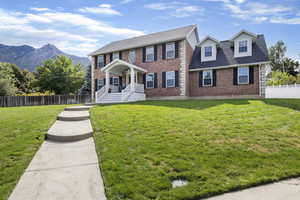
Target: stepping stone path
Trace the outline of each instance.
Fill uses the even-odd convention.
[[[46,135],[47,140],[43,143],[19,181],[17,185],[8,200],[106,200],[103,183],[99,167],[97,154],[96,154],[94,141],[92,137],[93,130],[89,118],[89,109],[92,106],[77,106],[66,108],[63,112],[58,115],[57,120],[51,127]]]

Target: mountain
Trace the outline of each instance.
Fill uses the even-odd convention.
[[[35,67],[42,64],[45,60],[52,58],[53,58],[58,55],[63,55],[67,56],[71,58],[75,64],[80,63],[84,66],[88,66],[90,63],[88,58],[86,57],[80,57],[72,55],[67,54],[58,49],[56,46],[49,44],[42,46],[44,47],[38,48],[34,48],[30,46],[26,45],[20,46],[11,46],[0,44],[0,62],[6,62],[13,63],[20,67],[20,68],[29,70],[30,71],[35,71]]]

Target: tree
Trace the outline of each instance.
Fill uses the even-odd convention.
[[[287,50],[287,48],[283,41],[278,41],[274,46],[270,47],[269,52],[269,56],[271,63],[272,71],[277,71],[286,72],[294,76],[298,73],[297,70],[299,67],[299,62],[294,60],[290,58],[285,57],[285,54]]]
[[[296,77],[291,75],[286,72],[276,71],[272,71],[268,76],[269,79],[268,80],[267,85],[284,85],[295,84],[296,82]]]
[[[90,64],[87,68],[85,77],[85,81],[83,87],[81,89],[80,93],[83,94],[90,94],[91,92],[91,66]]]
[[[8,79],[0,79],[0,96],[11,96],[15,94],[16,93],[16,89]]]
[[[73,94],[77,92],[82,86],[84,82],[84,77],[85,73],[83,68],[81,64],[73,65],[72,60],[64,55],[60,55],[53,59],[46,60],[42,66],[37,66],[37,77],[38,81],[37,82],[42,91],[50,91],[56,94]]]
[[[0,95],[2,96],[9,95],[13,95],[15,94],[17,90],[15,86],[16,80],[14,75],[12,65],[14,64],[6,63],[0,63]]]

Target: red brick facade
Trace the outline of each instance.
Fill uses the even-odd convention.
[[[233,82],[233,68],[221,69],[216,70],[216,78],[217,76],[216,86],[205,86],[199,87],[199,72],[190,72],[190,96],[194,97],[199,96],[222,96],[245,95],[259,95],[259,67],[257,66],[258,67],[254,67],[254,82],[253,84],[241,85],[234,85]]]

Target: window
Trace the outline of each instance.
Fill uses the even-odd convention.
[[[239,53],[242,53],[247,52],[247,40],[243,41],[239,41]]]
[[[150,62],[154,61],[154,47],[152,46],[148,47],[146,47],[146,62]]]
[[[98,86],[97,90],[102,88],[104,85],[104,79],[98,79]]]
[[[171,42],[173,43],[167,43],[166,46],[166,57],[167,59],[171,59],[175,58],[175,42]]]
[[[146,75],[146,88],[154,88],[154,73],[150,73]]]
[[[112,59],[114,60],[119,59],[119,52],[114,52],[113,54],[113,58]]]
[[[238,70],[238,84],[249,84],[249,67],[239,67]]]
[[[204,48],[205,52],[205,57],[211,57],[212,55],[212,46],[208,46]]]
[[[101,55],[99,56],[98,57],[98,67],[100,68],[104,67],[104,57],[105,56]]]
[[[128,59],[129,63],[134,64],[136,61],[136,55],[135,50],[131,50],[128,55]]]
[[[112,82],[112,84],[118,86],[119,84],[119,77],[113,77]]]
[[[203,86],[212,86],[212,81],[213,83],[212,78],[212,70],[207,70],[209,71],[203,71]]]
[[[166,73],[166,86],[167,88],[174,87],[175,87],[175,71],[169,71],[167,72]]]

